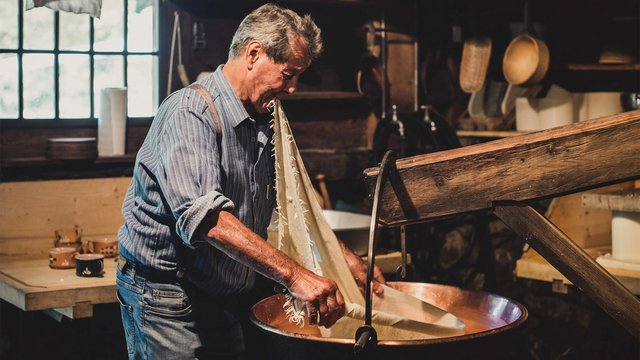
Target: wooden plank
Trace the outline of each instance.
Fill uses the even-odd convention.
[[[398,176],[387,183],[382,190],[380,220],[385,224],[396,225],[472,211],[490,208],[493,200],[510,200],[525,201],[567,194],[640,177],[640,110],[572,124],[566,126],[488,142],[447,151],[401,159],[397,161]],[[365,179],[372,194],[379,170],[375,167],[364,170]]]
[[[83,301],[78,303],[72,307],[56,308],[52,310],[68,318],[73,319],[77,319],[88,318],[93,316],[93,304],[87,301]]]
[[[635,212],[640,211],[640,189],[634,189],[630,190],[624,190],[607,193],[586,193],[582,195],[582,204],[584,208],[601,209],[607,209],[621,211],[626,211]]]
[[[577,244],[584,248],[591,248],[599,246],[610,246],[611,242],[611,222],[612,216],[611,211],[604,209],[598,209],[584,208],[582,199],[584,192],[554,198],[551,202],[545,214],[547,218]],[[630,181],[622,184],[618,184],[598,189],[598,191],[614,191],[634,186]]]
[[[377,119],[372,112],[368,117],[343,119],[338,121],[328,121],[325,119],[320,119],[312,121],[296,121],[290,122],[291,131],[294,135],[297,145],[301,150],[306,149],[322,148],[327,149],[349,149],[357,147],[372,149],[372,141]]]
[[[515,274],[518,278],[522,278],[542,281],[554,283],[558,281],[566,285],[571,285],[572,283],[539,254],[534,249],[530,248],[525,252],[521,258],[517,260]],[[621,267],[609,265],[596,260],[601,265],[636,296],[640,296],[640,271],[634,271]],[[592,258],[596,259],[600,256],[610,252],[610,248],[602,247],[584,249]]]
[[[354,148],[350,149],[342,149],[338,150],[332,149],[301,149],[300,152],[307,172],[312,176],[319,173],[325,174],[327,180],[354,179],[360,178],[365,167],[372,162],[373,155],[373,151],[366,148]]]
[[[456,133],[458,137],[487,138],[500,138],[517,136],[522,135],[528,132],[512,131],[487,131],[465,130],[457,130]]]
[[[636,338],[640,338],[640,300],[633,295],[628,289],[617,280],[583,250],[543,216],[527,205],[510,201],[494,203],[494,213],[523,239],[528,243],[565,276],[583,291],[608,314],[624,327]]]
[[[516,271],[516,276],[521,277],[544,281],[562,280],[565,284],[572,284],[570,280],[565,277],[537,252],[533,249],[528,249],[517,262]],[[625,267],[600,264],[611,274],[618,278],[624,277],[627,278],[640,279],[640,271],[632,271]],[[597,246],[599,247],[586,248],[582,248],[592,259],[596,260],[601,256],[611,253],[611,246]]]
[[[23,255],[31,252],[28,240],[38,239],[37,247],[32,250],[38,253],[46,252],[53,244],[55,229],[79,225],[83,230],[83,238],[116,233],[123,222],[121,206],[131,179],[125,176],[124,178],[115,178],[21,182],[0,183],[0,230],[0,255]],[[26,240],[22,246],[15,246],[22,239]],[[5,241],[13,242],[8,245],[2,243]],[[47,245],[44,239],[49,239]]]

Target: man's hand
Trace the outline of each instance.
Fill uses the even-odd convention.
[[[367,266],[358,255],[352,252],[343,242],[339,240],[340,245],[345,259],[349,268],[361,291],[364,294],[366,288],[367,270]],[[386,281],[379,267],[374,265],[373,291],[377,294],[382,294],[384,290],[381,284],[386,284]]]
[[[293,276],[293,280],[288,288],[292,295],[303,302],[306,307],[310,324],[317,324],[328,328],[344,315],[344,307],[345,303],[336,283],[332,280],[318,275],[302,267],[298,268]]]

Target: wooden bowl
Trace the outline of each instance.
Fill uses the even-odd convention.
[[[96,137],[64,137],[62,138],[50,138],[47,142],[46,155],[48,159],[63,160],[84,160],[98,158]]]
[[[512,85],[529,86],[535,85],[541,81],[547,73],[549,65],[549,52],[546,44],[542,41],[528,34],[524,33],[513,39],[506,50],[503,59],[503,73],[507,81]]]

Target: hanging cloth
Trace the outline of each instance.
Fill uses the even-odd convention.
[[[80,14],[88,14],[96,18],[100,18],[102,4],[102,0],[26,0],[25,5],[26,11],[36,7],[47,7],[55,11],[62,11]]]
[[[365,315],[364,299],[348,267],[337,239],[324,216],[294,140],[285,114],[279,101],[274,100],[274,137],[273,141],[276,163],[276,178],[278,225],[277,247],[303,266],[317,274],[333,279],[337,284],[345,300],[345,316],[339,320],[330,328],[319,327],[323,336],[337,338],[353,338],[358,327],[362,325]],[[384,294],[373,296],[372,321],[380,340],[400,340],[421,339],[456,335],[464,332],[464,324],[454,315],[416,298],[384,285]],[[299,321],[303,318],[297,309],[302,307],[291,305],[286,311],[292,321]]]

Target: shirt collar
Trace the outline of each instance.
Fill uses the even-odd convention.
[[[250,117],[237,94],[222,71],[223,65],[220,64],[212,76],[213,85],[218,91],[219,96],[223,98],[226,109],[229,116],[228,121],[234,128],[241,124],[245,120],[250,119]]]

